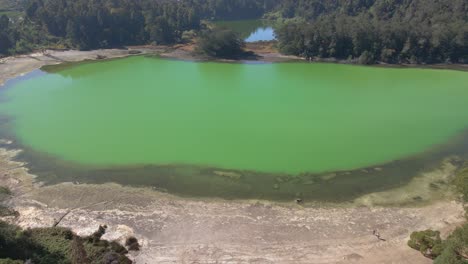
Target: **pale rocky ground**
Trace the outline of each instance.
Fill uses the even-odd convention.
[[[464,213],[462,205],[442,195],[433,195],[438,198],[424,206],[388,206],[388,200],[403,204],[406,199],[417,195],[429,199],[432,195],[428,186],[432,180],[449,178],[456,169],[449,161],[442,163],[440,168],[416,178],[407,186],[394,190],[368,195],[346,205],[297,205],[293,203],[277,203],[265,201],[239,201],[186,199],[148,189],[126,187],[114,184],[93,185],[65,183],[51,186],[41,186],[21,163],[12,160],[19,151],[0,149],[0,186],[7,186],[15,193],[7,203],[20,213],[20,217],[5,219],[24,228],[51,226],[61,217],[66,214],[59,226],[69,227],[81,235],[88,235],[95,231],[100,224],[107,224],[109,228],[104,238],[122,241],[130,235],[135,235],[142,245],[141,251],[130,255],[138,263],[328,263],[408,263],[415,264],[432,262],[405,245],[412,230],[437,229],[446,234],[464,221]],[[0,66],[0,84],[6,80],[48,64],[55,64],[65,61],[79,61],[85,59],[95,59],[98,54],[110,57],[128,56],[128,50],[83,51],[52,51],[47,55],[39,53],[7,59]],[[386,241],[380,241],[371,233],[376,229]]]
[[[124,241],[129,235],[135,235],[142,245],[141,251],[130,255],[138,263],[370,263],[432,263],[419,253],[405,246],[411,231],[429,228],[441,230],[445,234],[464,221],[462,205],[453,201],[443,200],[420,207],[392,207],[353,205],[300,206],[293,203],[277,203],[265,201],[239,201],[187,199],[157,192],[150,189],[125,187],[115,184],[94,185],[65,183],[51,186],[40,186],[21,163],[10,160],[16,155],[15,151],[1,149],[0,154],[0,185],[9,187],[15,193],[7,203],[21,214],[17,219],[12,218],[6,219],[25,228],[51,226],[62,216],[67,214],[58,226],[68,227],[81,235],[88,235],[95,231],[99,225],[105,224],[109,227],[104,239]],[[371,233],[376,229],[386,241],[380,241]]]

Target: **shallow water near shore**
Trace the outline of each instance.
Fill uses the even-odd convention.
[[[329,64],[288,63],[280,64],[259,64],[198,63],[166,60],[141,56],[102,62],[80,64],[34,72],[23,79],[8,83],[1,96],[0,112],[4,117],[1,134],[13,139],[25,151],[21,158],[29,162],[31,169],[48,182],[73,181],[100,182],[112,181],[126,184],[154,186],[158,189],[184,195],[241,198],[290,199],[297,196],[318,200],[345,200],[367,193],[399,186],[448,155],[465,155],[468,148],[465,133],[468,123],[468,73],[444,70],[388,69]]]

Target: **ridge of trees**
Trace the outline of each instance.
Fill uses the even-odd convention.
[[[99,1],[85,0],[24,0],[24,15],[21,19],[12,20],[3,14],[0,19],[0,54],[7,55],[27,52],[34,49],[45,47],[91,49],[150,43],[161,44],[170,44],[183,42],[185,32],[202,30],[201,20],[219,20],[240,19],[265,17],[276,21],[279,26],[277,30],[278,47],[282,53],[302,56],[306,58],[331,58],[365,64],[371,64],[376,62],[393,63],[468,63],[468,2],[464,0],[266,0],[105,0]]]
[[[279,11],[269,17],[280,19],[285,23],[276,31],[280,50],[284,53],[302,56],[308,58],[333,58],[358,62],[362,64],[371,64],[376,62],[395,63],[468,63],[468,2],[464,0],[443,1],[437,0],[363,0],[355,1],[347,0],[343,1],[323,0],[283,0]]]
[[[100,1],[84,0],[28,0],[24,5],[24,15],[22,19],[13,21],[3,14],[0,20],[0,54],[6,55],[26,52],[35,48],[45,46],[51,46],[67,48],[92,49],[129,45],[153,43],[158,44],[169,44],[181,42],[183,33],[190,30],[200,30],[201,19],[215,19],[258,18],[266,12],[276,6],[277,0],[183,0],[179,1],[167,0],[104,0]]]
[[[202,31],[199,38],[198,38],[196,50],[201,55],[209,57],[215,57],[229,59],[235,59],[240,58],[248,54],[243,50],[245,45],[244,40],[240,38],[239,34],[229,29],[225,28],[214,28]]]
[[[468,263],[468,222],[465,222],[463,225],[457,228],[444,240],[441,239],[440,232],[432,230],[417,231],[412,233],[408,242],[408,246],[421,252],[425,257],[434,259],[434,264],[464,264]],[[456,174],[453,183],[457,192],[460,196],[461,200],[465,207],[466,217],[468,221],[468,207],[466,207],[468,200],[468,163],[465,163],[462,167]]]

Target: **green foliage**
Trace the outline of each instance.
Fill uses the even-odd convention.
[[[39,228],[22,231],[17,227],[0,221],[0,262],[10,263],[8,259],[25,261],[29,259],[34,263],[38,264],[63,263],[132,263],[125,255],[126,251],[122,250],[122,246],[118,247],[115,242],[110,243],[104,240],[95,241],[84,240],[75,234],[69,229],[57,227],[49,228]],[[109,255],[112,259],[118,262],[105,262]]]
[[[418,250],[425,256],[433,259],[438,256],[439,256],[442,250],[442,241],[440,237],[440,231],[426,230],[425,231],[413,232],[410,237],[408,244],[411,248]]]
[[[199,29],[201,19],[232,19],[257,18],[276,7],[279,0],[183,0],[177,1],[155,0],[105,0],[101,1],[85,0],[68,1],[60,0],[24,0],[24,4],[18,5],[18,1],[8,0],[0,0],[0,12],[2,5],[9,8],[15,2],[15,7],[24,6],[24,19],[15,21],[14,25],[4,26],[0,25],[0,56],[12,54],[26,53],[38,48],[47,47],[90,49],[113,47],[127,45],[152,43],[159,44],[169,44],[183,42],[187,42],[189,36],[186,32]],[[0,19],[0,24],[11,19],[3,15]]]
[[[70,1],[58,0],[25,0],[24,9],[25,19],[0,27],[0,55],[24,53],[40,47],[51,47],[89,49],[112,47],[125,45],[153,43],[158,44],[169,44],[189,41],[191,37],[183,32],[200,29],[200,21],[216,19],[222,20],[256,18],[263,16],[282,24],[277,30],[278,46],[283,53],[308,57],[334,58],[355,61],[364,64],[379,62],[392,63],[468,63],[468,8],[464,0],[443,1],[433,0],[424,1],[416,0],[364,0],[360,1],[306,0],[184,0],[175,1],[155,0],[105,0],[101,1],[83,0]],[[8,21],[2,17],[1,22]]]
[[[241,57],[244,53],[243,47],[245,46],[244,42],[237,33],[231,30],[224,28],[213,28],[215,29],[203,31],[197,43],[197,52],[204,55],[211,57],[228,58],[237,58]]]
[[[434,264],[468,264],[468,223],[466,223],[461,227],[457,228],[443,243],[443,248],[440,253],[438,257],[434,260]]]
[[[468,7],[463,0],[446,1],[430,0],[426,1],[408,0],[331,1],[313,0],[284,0],[280,5],[280,15],[284,18],[302,18],[307,22],[298,22],[286,23],[277,30],[277,35],[280,50],[285,53],[307,57],[313,57],[345,59],[352,58],[358,59],[358,63],[367,64],[377,61],[389,63],[468,63]]]

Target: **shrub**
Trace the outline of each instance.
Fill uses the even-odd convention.
[[[440,255],[442,248],[442,241],[440,237],[440,231],[426,230],[425,231],[413,232],[410,237],[408,244],[411,248],[418,250],[425,256],[433,259]]]
[[[464,264],[468,263],[467,258],[468,260],[468,223],[466,223],[461,227],[457,228],[443,243],[443,248],[438,257],[434,260],[434,264]]]

